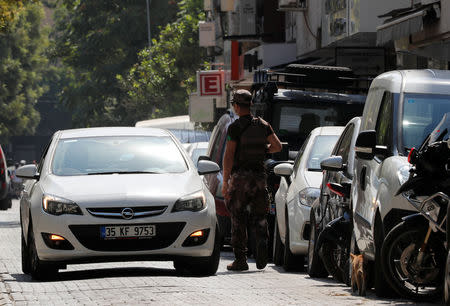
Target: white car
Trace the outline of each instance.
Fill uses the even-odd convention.
[[[59,131],[54,134],[38,166],[27,165],[17,169],[16,175],[27,180],[20,204],[20,217],[22,233],[22,270],[37,279],[48,278],[71,263],[130,260],[172,260],[177,270],[200,275],[211,275],[216,273],[220,257],[220,252],[214,199],[199,175],[219,172],[219,165],[210,161],[200,161],[197,169],[180,143],[170,132],[161,129],[147,128],[121,127],[117,128],[94,128]]]
[[[284,163],[277,165],[274,169],[275,174],[281,176],[280,185],[275,195],[276,211],[276,216],[274,232],[274,237],[273,260],[276,265],[283,265],[286,271],[299,269],[303,269],[304,263],[304,256],[308,253],[309,227],[309,221],[311,205],[315,199],[319,197],[320,193],[320,186],[322,179],[322,171],[320,167],[320,162],[324,159],[330,156],[332,150],[344,127],[320,127],[313,129],[303,144],[296,157],[294,163]]]

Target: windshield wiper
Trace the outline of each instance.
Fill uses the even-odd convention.
[[[87,173],[87,175],[101,175],[118,174],[160,174],[161,172],[143,171],[111,171],[109,172],[95,172]]]

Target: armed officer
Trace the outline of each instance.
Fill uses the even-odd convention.
[[[256,265],[258,269],[263,269],[267,263],[268,232],[266,215],[269,206],[266,185],[266,177],[264,167],[264,160],[267,153],[273,153],[281,151],[282,145],[269,123],[258,117],[253,117],[250,113],[250,108],[252,101],[252,96],[249,91],[240,89],[235,92],[231,101],[234,112],[240,117],[228,127],[227,140],[223,164],[223,184],[222,191],[227,203],[227,207],[230,212],[232,225],[232,238],[231,242],[235,256],[234,262],[228,265],[227,269],[233,271],[243,271],[248,269],[246,253],[247,249],[247,227],[251,230],[256,238]]]

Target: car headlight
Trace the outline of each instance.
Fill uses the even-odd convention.
[[[400,167],[397,172],[397,176],[399,181],[399,184],[402,185],[409,179],[411,166],[409,165],[405,165],[401,167]]]
[[[299,198],[300,204],[307,206],[311,206],[315,199],[316,200],[320,195],[320,190],[319,188],[309,187],[304,189],[299,192]]]
[[[180,198],[175,204],[172,210],[172,212],[184,211],[192,211],[194,212],[199,211],[205,208],[206,201],[206,197],[202,191],[189,195],[181,198]]]
[[[72,201],[62,198],[50,195],[44,195],[42,200],[42,204],[43,210],[47,213],[54,215],[72,214],[79,215],[83,214],[80,208],[77,204]]]

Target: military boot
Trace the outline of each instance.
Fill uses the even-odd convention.
[[[245,271],[249,269],[248,265],[246,261],[246,257],[244,256],[236,256],[236,259],[231,264],[227,265],[227,270],[232,271]]]

